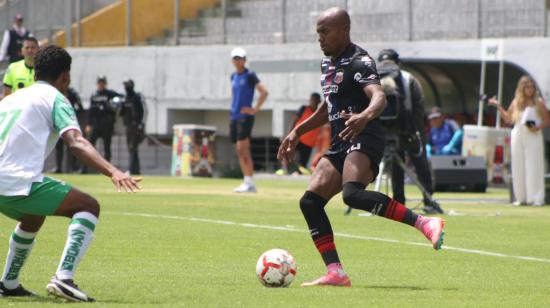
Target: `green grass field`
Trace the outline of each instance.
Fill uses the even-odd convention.
[[[491,190],[486,194],[436,194],[439,199],[464,199],[441,204],[448,211],[452,210],[457,215],[447,216],[445,248],[441,251],[434,251],[420,233],[413,228],[377,217],[358,216],[357,210],[344,217],[344,203],[337,197],[327,207],[336,234],[336,243],[342,261],[352,280],[353,288],[300,288],[301,281],[316,278],[326,270],[308,234],[298,203],[307,183],[303,181],[279,180],[258,180],[259,193],[252,195],[238,195],[231,192],[238,180],[184,179],[145,176],[142,193],[132,195],[115,192],[109,180],[98,176],[65,176],[60,177],[96,197],[103,207],[95,238],[74,279],[80,287],[98,300],[95,306],[158,307],[164,306],[211,307],[421,307],[434,306],[491,307],[498,306],[549,307],[550,301],[547,296],[550,283],[550,208],[516,207],[483,200],[506,199],[506,190]],[[34,299],[0,299],[0,306],[54,306],[65,302],[46,296],[45,287],[57,266],[66,235],[67,219],[49,218],[38,236],[35,247],[21,275],[21,280],[26,287],[39,293],[41,297]],[[271,248],[284,248],[292,253],[298,263],[298,274],[292,285],[285,289],[266,289],[255,278],[255,265],[260,254]],[[4,260],[9,236],[16,223],[3,216],[0,220],[0,257]],[[408,188],[408,197],[418,198],[420,193],[414,188]]]

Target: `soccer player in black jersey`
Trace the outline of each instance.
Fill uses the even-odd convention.
[[[312,236],[313,240],[327,267],[327,274],[311,282],[305,282],[302,286],[322,285],[351,286],[351,283],[340,262],[334,242],[332,229],[324,208],[327,202],[335,195],[342,191],[344,202],[350,207],[371,212],[376,215],[407,224],[420,230],[431,242],[435,250],[442,246],[444,222],[441,218],[419,216],[402,204],[379,192],[365,190],[366,186],[376,178],[384,149],[384,132],[378,119],[386,104],[385,97],[380,85],[375,63],[366,51],[350,41],[350,17],[344,9],[332,8],[322,13],[317,22],[318,41],[325,57],[321,63],[321,84],[325,99],[312,116],[293,129],[282,142],[278,154],[278,159],[291,160],[294,156],[295,148],[299,141],[299,136],[330,121],[332,136],[331,147],[320,161],[300,202],[300,206]]]

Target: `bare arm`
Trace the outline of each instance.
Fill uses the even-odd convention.
[[[311,116],[293,129],[290,132],[283,140],[279,148],[277,157],[280,160],[292,161],[294,157],[294,152],[297,145],[299,141],[299,137],[305,133],[323,125],[328,122],[328,110],[326,102],[322,102]]]
[[[363,130],[368,123],[379,116],[382,113],[386,106],[386,99],[383,91],[380,85],[376,84],[370,84],[363,88],[364,93],[371,99],[368,107],[365,110],[358,114],[346,113],[342,113],[342,118],[346,120],[345,124],[346,127],[339,135],[343,140],[350,141],[355,139]]]
[[[117,189],[120,192],[122,188],[128,192],[135,192],[140,189],[137,183],[139,180],[133,178],[119,170],[102,157],[83,135],[78,130],[72,129],[67,131],[61,136],[73,154],[85,164],[97,170],[106,176],[111,178]]]
[[[488,100],[489,105],[496,106],[499,111],[502,119],[508,124],[513,124],[513,110],[515,107],[515,100],[513,100],[507,110],[493,97]]]
[[[254,115],[259,112],[259,111],[265,102],[268,95],[268,92],[264,85],[260,82],[258,82],[255,87],[255,88],[259,93],[260,95],[254,108],[246,107],[241,108],[241,113],[249,114],[250,115]]]

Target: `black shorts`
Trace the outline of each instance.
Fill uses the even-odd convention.
[[[230,133],[231,143],[235,143],[238,141],[244,140],[251,137],[251,132],[253,127],[254,121],[254,117],[251,116],[235,120],[231,120],[230,125]]]
[[[344,150],[336,152],[329,150],[324,155],[332,164],[340,174],[343,174],[344,163],[348,154],[354,151],[358,151],[369,156],[371,163],[371,169],[373,173],[373,182],[379,174],[379,166],[384,154],[385,141],[383,135],[360,134],[356,142],[352,144]]]

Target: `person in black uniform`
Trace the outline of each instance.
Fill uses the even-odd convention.
[[[22,60],[24,57],[21,51],[23,46],[23,39],[34,36],[30,31],[23,26],[24,20],[22,14],[16,14],[12,28],[8,30],[5,30],[1,47],[0,48],[0,61],[1,61],[7,58],[10,63],[16,62]]]
[[[131,174],[138,175],[140,174],[140,165],[138,151],[139,144],[144,140],[144,99],[140,93],[135,92],[133,80],[129,79],[123,83],[126,92],[126,96],[122,105],[120,112],[120,116],[123,117],[123,122],[126,129],[126,136],[129,155],[129,170]]]
[[[428,162],[426,153],[423,149],[426,142],[424,131],[424,120],[425,116],[424,103],[424,99],[421,85],[411,73],[401,69],[399,55],[394,49],[383,49],[378,56],[378,62],[382,70],[387,71],[389,77],[393,78],[398,89],[401,105],[399,120],[401,134],[405,134],[410,138],[414,138],[417,143],[411,150],[402,145],[397,154],[403,159],[406,153],[413,164],[419,181],[425,189],[432,196],[434,192],[430,168]],[[393,198],[399,202],[405,205],[404,176],[404,171],[395,160],[392,163],[392,168],[391,173]],[[424,194],[423,199],[424,206],[423,210],[427,213],[444,213],[439,204],[428,196]]]
[[[56,166],[55,173],[63,173],[63,162],[64,152],[67,151],[67,165],[65,171],[70,173],[75,172],[79,169],[79,161],[65,145],[62,138],[56,143],[55,152]],[[73,88],[69,88],[67,92],[67,98],[74,110],[78,121],[80,126],[82,126],[82,118],[84,109],[83,108],[80,96]]]
[[[109,162],[111,158],[111,141],[114,131],[114,127],[116,110],[112,103],[113,98],[123,96],[114,91],[107,89],[107,77],[102,75],[97,78],[97,91],[92,95],[90,100],[91,102],[88,115],[88,122],[85,131],[91,143],[95,146],[98,139],[102,137],[104,148],[104,158]],[[83,168],[83,173],[87,172],[87,168]]]
[[[307,223],[313,240],[327,268],[327,274],[316,280],[301,285],[305,286],[326,285],[350,287],[351,283],[340,262],[334,242],[332,229],[324,208],[327,202],[335,195],[342,191],[343,201],[350,207],[371,212],[376,215],[414,226],[424,234],[436,249],[440,249],[442,244],[444,221],[440,218],[417,215],[402,204],[379,192],[365,190],[366,186],[374,180],[378,174],[378,166],[384,151],[384,131],[378,119],[379,114],[385,109],[386,102],[374,61],[365,50],[350,41],[350,19],[347,12],[340,8],[331,8],[321,14],[317,21],[318,40],[321,48],[326,57],[321,62],[321,83],[325,100],[309,118],[296,127],[285,137],[278,151],[278,159],[292,160],[300,135],[330,121],[332,133],[331,147],[319,162],[306,191],[300,201],[300,207]]]

